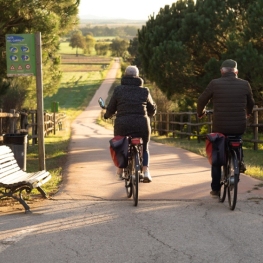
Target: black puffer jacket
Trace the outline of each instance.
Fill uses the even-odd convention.
[[[114,135],[128,136],[129,135],[133,137],[142,137],[144,142],[148,142],[150,138],[151,131],[150,122],[149,116],[155,115],[156,111],[156,104],[154,103],[148,88],[143,86],[143,80],[138,77],[128,77],[124,76],[121,81],[121,84],[115,88],[112,96],[109,103],[105,115],[105,119],[110,117],[117,112],[115,121],[114,130]]]
[[[201,117],[204,108],[211,98],[214,112],[213,115],[213,119],[212,132],[219,132],[225,134],[234,134],[232,135],[240,134],[240,135],[244,133],[246,128],[246,116],[252,113],[254,102],[252,91],[250,85],[247,81],[237,78],[236,74],[232,72],[229,72],[224,74],[221,78],[215,79],[211,81],[205,90],[198,99],[197,110],[197,114]]]

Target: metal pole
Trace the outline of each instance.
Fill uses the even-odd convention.
[[[43,86],[42,65],[42,50],[41,35],[40,31],[35,34],[36,56],[36,82],[37,104],[37,125],[38,143],[39,165],[39,170],[46,170],[45,157],[44,133],[44,129],[43,98]]]

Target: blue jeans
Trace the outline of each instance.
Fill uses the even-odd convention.
[[[149,166],[149,154],[148,143],[143,143],[143,166]]]

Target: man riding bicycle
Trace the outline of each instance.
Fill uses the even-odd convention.
[[[199,96],[197,104],[197,112],[199,119],[205,114],[204,108],[211,99],[213,106],[213,113],[212,132],[217,132],[226,135],[234,135],[240,138],[246,129],[247,118],[252,114],[254,102],[252,91],[248,81],[238,78],[237,62],[231,59],[227,59],[222,63],[220,71],[221,71],[221,77],[210,82],[202,94]],[[211,170],[211,175],[212,179],[211,186],[212,190],[210,193],[212,197],[218,197],[220,193],[221,166],[212,165]],[[242,160],[241,165],[240,172],[244,172],[246,170],[244,162]]]

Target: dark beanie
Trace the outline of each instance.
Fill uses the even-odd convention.
[[[225,67],[230,68],[237,68],[237,62],[231,59],[228,59],[226,60],[222,63],[221,68]]]

